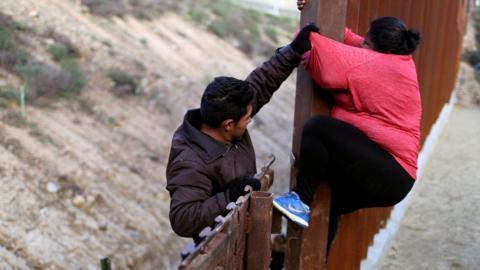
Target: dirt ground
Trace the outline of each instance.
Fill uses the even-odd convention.
[[[197,27],[177,14],[169,13],[150,21],[140,20],[131,16],[108,18],[95,17],[75,0],[1,0],[0,13],[31,30],[17,33],[30,43],[27,51],[40,60],[50,60],[45,47],[53,41],[41,36],[49,29],[63,35],[79,48],[81,55],[80,61],[89,75],[85,90],[72,101],[60,100],[48,107],[26,106],[27,124],[20,127],[8,109],[0,109],[0,269],[98,269],[100,259],[109,256],[112,260],[114,269],[169,269],[178,264],[180,251],[186,241],[172,233],[168,219],[169,195],[165,188],[165,169],[172,134],[181,121],[186,110],[197,107],[205,85],[215,76],[223,75],[244,78],[258,64],[229,43]],[[284,129],[292,126],[295,82],[293,75],[256,118],[250,130],[260,166],[272,152],[276,154],[276,182],[274,188],[278,192],[287,187],[291,138],[291,129]],[[117,96],[110,91],[112,84],[105,71],[114,67],[142,76],[141,85],[144,89],[141,96]],[[8,72],[0,70],[0,86],[18,87]]]

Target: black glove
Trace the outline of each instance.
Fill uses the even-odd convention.
[[[314,24],[316,23],[310,23],[308,24],[302,28],[294,40],[290,44],[293,50],[299,54],[303,55],[303,54],[311,49],[310,34],[311,32],[315,32],[319,33],[319,28]]]
[[[248,193],[245,189],[246,186],[251,186],[252,190],[256,191],[260,190],[261,186],[261,182],[257,179],[253,177],[250,177],[246,176],[248,177],[243,177],[238,184],[228,189],[227,191],[229,195],[230,201],[231,201],[235,202],[238,198],[239,197],[244,195]]]

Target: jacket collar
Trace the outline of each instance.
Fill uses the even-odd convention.
[[[232,146],[232,144],[224,144],[201,132],[200,129],[202,122],[201,120],[200,109],[195,109],[187,111],[182,125],[185,132],[186,137],[189,142],[198,146],[201,150],[200,154],[206,158],[206,162],[208,163],[218,158],[228,152]]]

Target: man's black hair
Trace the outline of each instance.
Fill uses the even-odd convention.
[[[412,29],[408,29],[404,22],[398,18],[394,17],[381,17],[371,21],[369,31],[367,35],[370,40],[373,44],[374,50],[383,53],[388,53],[402,55],[412,54],[415,50],[421,39],[420,33]]]
[[[236,121],[240,120],[247,112],[248,105],[253,101],[254,93],[247,81],[240,80],[230,77],[216,77],[207,87],[201,99],[201,114],[203,123],[212,128],[216,128],[220,126],[223,121],[229,119]]]

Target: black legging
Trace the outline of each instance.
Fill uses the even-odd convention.
[[[367,137],[363,132],[350,124],[327,116],[316,116],[309,120],[303,128],[299,162],[299,172],[295,189],[302,201],[310,205],[318,182],[326,179],[330,180],[332,193],[329,244],[333,239],[336,231],[338,216],[362,208],[391,206],[401,201],[407,194],[414,184],[414,180],[389,153]]]

